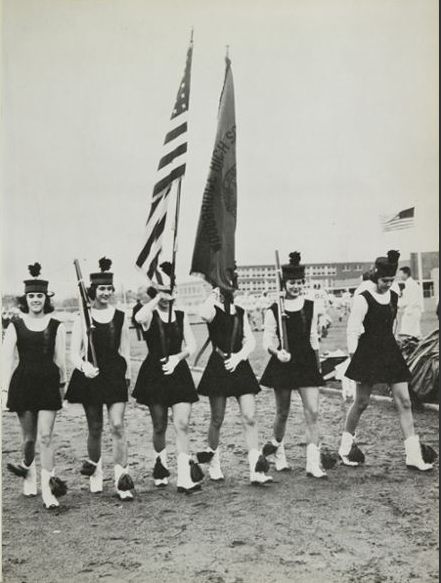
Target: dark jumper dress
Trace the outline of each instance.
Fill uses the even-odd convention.
[[[60,322],[51,317],[45,330],[41,331],[32,331],[26,325],[23,319],[13,320],[10,325],[15,327],[17,338],[17,347],[19,358],[19,363],[12,375],[9,387],[7,405],[8,409],[15,412],[48,410],[52,411],[59,410],[62,405],[60,390],[60,371],[54,361],[55,345],[57,332]]]
[[[286,325],[288,345],[288,350],[291,355],[291,360],[286,363],[280,362],[276,355],[272,355],[264,372],[261,379],[261,385],[278,390],[285,389],[294,390],[304,387],[316,387],[325,384],[319,371],[315,353],[311,345],[310,339],[314,302],[306,299],[301,310],[293,311],[287,311]],[[278,307],[275,302],[269,309],[273,312],[277,325],[277,334],[280,340],[280,334],[278,324]]]
[[[140,368],[132,396],[140,403],[148,406],[158,404],[164,407],[170,407],[180,402],[193,403],[199,400],[188,364],[185,359],[179,362],[171,375],[164,375],[161,360],[164,355],[161,337],[161,326],[164,334],[164,340],[167,345],[167,353],[171,355],[181,352],[184,335],[184,312],[175,310],[175,321],[169,322],[162,322],[156,309],[152,315],[152,320],[149,328],[144,334],[148,349],[148,354]]]
[[[72,374],[65,397],[70,403],[81,403],[87,405],[110,405],[117,402],[128,402],[128,391],[125,376],[127,368],[126,360],[119,352],[122,331],[125,315],[122,311],[116,309],[111,321],[107,323],[100,323],[93,320],[95,328],[93,338],[99,371],[98,376],[92,379],[86,377],[83,372],[75,368]],[[90,348],[88,360],[91,362]]]
[[[360,294],[364,297],[368,305],[368,310],[363,322],[364,332],[359,338],[358,345],[345,374],[349,378],[358,382],[370,385],[378,383],[385,383],[389,384],[401,382],[409,382],[411,375],[393,334],[393,324],[397,314],[398,295],[394,291],[390,291],[391,298],[389,304],[381,304],[376,301],[369,291],[365,291]]]
[[[223,354],[235,353],[241,351],[244,334],[244,317],[246,317],[244,310],[236,305],[236,314],[228,315],[216,305],[215,307],[216,312],[213,321],[207,324],[210,338],[213,346],[213,350],[198,386],[198,393],[205,396],[213,396],[238,397],[245,394],[256,394],[260,391],[260,387],[248,360],[240,362],[234,372],[226,371]],[[234,326],[237,331],[232,339]],[[236,319],[236,326],[233,325]]]

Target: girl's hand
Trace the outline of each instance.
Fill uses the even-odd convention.
[[[224,361],[225,369],[231,373],[234,372],[241,361],[242,360],[238,354],[237,352],[236,354],[232,354],[229,358]]]
[[[277,357],[280,362],[285,363],[289,362],[291,359],[291,354],[285,350],[284,349],[282,350],[278,350],[277,353]]]
[[[85,360],[82,364],[82,368],[81,366],[82,371],[86,377],[92,379],[96,377],[99,373],[99,369],[91,364],[90,362],[86,361]]]
[[[165,375],[171,375],[180,361],[179,357],[176,355],[172,355],[168,358],[167,362],[162,365],[162,369]]]

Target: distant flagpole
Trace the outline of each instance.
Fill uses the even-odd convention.
[[[217,130],[206,185],[204,190],[190,273],[196,275],[202,275],[206,281],[212,285],[226,291],[234,290],[235,250],[235,238],[237,207],[236,150],[236,128],[233,78],[229,53],[227,46],[225,61],[225,71],[224,82],[219,102]]]
[[[186,169],[187,139],[187,123],[190,93],[191,70],[193,47],[193,29],[192,31],[186,61],[185,71],[178,89],[177,95],[170,119],[163,146],[163,154],[158,164],[157,177],[153,190],[150,209],[146,224],[146,241],[136,260],[136,266],[145,272],[151,281],[158,269],[159,258],[163,247],[163,239],[167,218],[168,204],[172,187],[178,183],[173,231],[173,252],[172,264],[174,275],[176,255],[176,238],[182,180]]]

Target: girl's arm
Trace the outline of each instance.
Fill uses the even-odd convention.
[[[130,333],[127,316],[124,314],[124,319],[121,334],[120,346],[119,351],[121,355],[126,360],[127,366],[126,372],[125,376],[127,380],[131,380],[131,373],[130,350]]]
[[[11,322],[7,327],[2,347],[2,389],[6,391],[9,387],[10,380],[12,375],[14,362],[14,358],[17,341],[17,336],[15,327]]]
[[[244,334],[242,342],[242,346],[241,350],[236,355],[242,360],[247,360],[255,348],[256,344],[256,341],[251,329],[249,322],[248,317],[246,312],[244,312],[243,323],[243,330]]]
[[[136,322],[142,325],[142,327],[146,332],[150,327],[152,321],[153,312],[156,308],[159,302],[160,298],[160,292],[155,297],[146,304],[136,313],[135,318]]]
[[[366,299],[361,295],[354,296],[352,307],[347,326],[347,343],[349,355],[352,356],[357,348],[359,336],[363,327],[363,322],[368,310],[368,305]]]
[[[67,369],[66,364],[66,330],[64,325],[60,323],[57,329],[56,337],[55,342],[54,361],[60,370],[60,384],[65,384],[67,375],[66,372]]]
[[[83,335],[82,324],[79,316],[74,322],[71,337],[70,355],[70,360],[73,366],[82,372],[83,356],[84,348],[83,339]]]
[[[264,322],[263,345],[264,349],[268,352],[273,355],[277,353],[279,345],[279,339],[277,335],[277,322],[273,312],[271,309],[267,309],[265,313]]]

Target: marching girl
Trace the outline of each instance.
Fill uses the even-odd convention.
[[[391,288],[398,267],[399,251],[389,251],[386,257],[380,257],[376,259],[370,287],[355,295],[347,329],[348,350],[351,360],[345,374],[349,378],[357,382],[356,398],[346,418],[345,429],[341,439],[339,454],[344,464],[350,466],[357,466],[364,461],[364,455],[354,443],[354,434],[361,416],[368,405],[374,384],[385,383],[389,385],[397,408],[401,427],[405,441],[406,464],[409,468],[425,471],[433,469],[433,465],[424,461],[419,438],[415,433],[414,424],[408,388],[408,382],[411,376],[409,370],[393,335],[393,326],[397,315],[398,293]],[[365,331],[360,336],[361,329]]]
[[[80,317],[75,321],[72,332],[70,358],[75,368],[69,383],[66,398],[71,403],[82,403],[85,412],[88,426],[87,448],[89,459],[82,464],[81,473],[90,477],[90,491],[95,493],[103,491],[103,475],[101,451],[101,443],[103,427],[103,404],[107,407],[109,421],[113,444],[114,476],[116,492],[120,500],[132,500],[134,485],[127,468],[127,439],[124,419],[130,381],[130,346],[128,320],[124,312],[114,308],[110,303],[114,292],[113,275],[109,270],[112,262],[106,258],[101,258],[99,262],[100,272],[90,274],[90,287],[87,293],[92,301],[93,341],[98,367],[91,365],[91,355],[82,321]]]
[[[160,278],[163,283],[152,286],[147,292],[153,298],[136,313],[135,319],[142,327],[148,350],[148,354],[140,368],[133,394],[138,403],[148,406],[153,424],[154,465],[153,476],[155,487],[167,486],[170,473],[168,467],[166,444],[166,433],[168,422],[168,409],[171,408],[176,436],[177,466],[177,492],[190,493],[201,488],[200,482],[203,476],[199,466],[192,461],[189,452],[189,441],[188,432],[192,406],[198,399],[194,383],[186,359],[194,353],[196,346],[188,318],[184,313],[173,306],[174,298],[170,287],[171,263],[165,262],[160,265]]]
[[[213,350],[198,386],[198,394],[209,397],[211,412],[211,418],[208,433],[208,448],[205,454],[209,460],[209,475],[212,480],[219,481],[224,479],[220,461],[219,437],[225,414],[227,399],[234,396],[237,400],[240,408],[245,434],[250,472],[250,482],[254,485],[260,485],[272,482],[272,478],[264,474],[268,469],[268,462],[260,453],[258,446],[258,431],[255,417],[256,413],[255,396],[260,390],[259,384],[251,368],[248,358],[255,347],[255,342],[246,313],[242,308],[234,304],[233,293],[216,289],[207,299],[201,308],[200,315],[207,324]],[[225,303],[228,307],[226,312]]]
[[[287,343],[287,349],[281,349],[278,310],[278,304],[274,303],[266,312],[263,342],[265,349],[272,355],[261,379],[261,385],[275,389],[276,415],[273,427],[273,440],[265,445],[264,451],[266,455],[274,454],[276,471],[282,471],[290,469],[285,456],[284,438],[290,407],[292,390],[298,391],[301,397],[306,425],[306,471],[308,476],[316,478],[327,478],[326,473],[321,466],[318,420],[319,408],[319,387],[324,383],[320,373],[319,344],[317,329],[317,313],[314,301],[304,296],[305,266],[300,264],[301,257],[299,252],[292,252],[290,256],[290,262],[282,266],[282,276],[286,292],[284,301]]]
[[[3,387],[9,387],[7,405],[9,410],[17,413],[23,436],[23,460],[19,465],[7,464],[8,470],[23,478],[23,492],[25,496],[37,496],[37,476],[35,460],[35,447],[37,436],[40,443],[41,477],[41,491],[44,506],[48,509],[59,507],[58,497],[66,493],[66,484],[54,476],[54,451],[52,443],[52,436],[57,412],[62,406],[62,394],[66,376],[65,353],[65,328],[59,321],[51,316],[53,309],[49,298],[54,294],[48,291],[48,281],[39,278],[41,267],[38,262],[28,267],[33,279],[25,280],[24,296],[19,299],[19,306],[22,313],[20,318],[11,321],[6,332],[3,347]],[[14,371],[14,355],[16,348],[18,353],[18,363]]]

